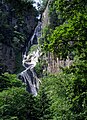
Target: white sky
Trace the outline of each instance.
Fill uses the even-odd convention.
[[[39,0],[34,0],[35,2],[39,2]]]

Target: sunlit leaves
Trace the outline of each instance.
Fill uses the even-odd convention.
[[[26,120],[28,116],[29,117],[33,117],[32,112],[33,109],[30,108],[32,107],[34,102],[33,101],[33,96],[32,96],[27,92],[26,92],[24,88],[12,88],[6,91],[1,92],[0,95],[0,118],[5,119],[3,118],[10,119],[12,117],[18,118],[18,120],[22,120],[20,119]],[[31,98],[31,103],[30,101]]]
[[[66,22],[59,26],[55,28],[55,29],[51,35],[52,36],[48,36],[49,44],[47,42],[48,46],[48,49],[52,51],[52,52],[54,51],[57,55],[61,53],[59,52],[63,53],[62,56],[63,57],[67,56],[72,50],[72,52],[77,49],[80,52],[77,54],[81,54],[79,53],[83,50],[81,49],[84,49],[85,42],[87,35],[86,33],[87,29],[87,25],[85,21],[87,21],[87,17],[84,13],[84,15],[80,13],[78,13],[76,17],[75,15],[74,18],[68,20],[66,24]],[[64,55],[64,50],[66,53],[66,55]],[[79,50],[80,48],[80,51]]]

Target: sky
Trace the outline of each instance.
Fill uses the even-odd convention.
[[[35,2],[39,2],[39,0],[34,0]]]

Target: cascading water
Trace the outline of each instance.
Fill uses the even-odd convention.
[[[38,38],[39,36],[40,38],[41,32],[41,22],[38,22],[38,24],[36,28],[35,29],[34,33],[29,42],[27,48],[26,46],[26,50],[23,56],[23,59],[22,64],[25,68],[26,69],[19,74],[21,75],[19,75],[23,82],[26,83],[27,87],[27,91],[35,96],[36,96],[39,88],[39,85],[40,81],[37,76],[35,72],[34,67],[35,67],[37,62],[38,62],[38,57],[39,59],[41,52],[40,54],[40,50],[38,47],[36,51],[35,51],[31,54],[27,55],[28,49],[28,48],[30,45],[31,42],[31,45],[34,45],[34,37]]]

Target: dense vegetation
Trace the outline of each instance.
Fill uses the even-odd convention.
[[[26,93],[25,87],[26,86],[22,84],[20,80],[19,81],[15,75],[10,75],[6,73],[7,74],[2,74],[4,75],[0,76],[0,120],[25,120],[29,118],[32,119],[34,118],[34,110],[36,109],[32,108],[35,106],[33,106],[35,102],[34,101],[34,97],[32,96],[27,92]]]
[[[32,95],[27,92],[24,84],[19,80],[18,80],[16,75],[12,75],[7,73],[0,75],[0,120],[41,120],[50,118],[49,113],[50,115],[49,105],[49,101],[50,100],[46,99],[46,96],[43,90],[41,90],[41,91],[37,97],[32,96]]]
[[[35,97],[30,94],[26,91],[25,86],[20,80],[18,80],[16,75],[12,75],[7,73],[0,73],[0,120],[87,120],[87,39],[86,41],[87,36],[86,31],[87,33],[87,10],[86,5],[87,7],[87,1],[85,0],[52,0],[50,3],[49,7],[50,11],[49,13],[50,19],[50,24],[46,29],[45,27],[43,35],[44,39],[44,45],[43,50],[46,52],[50,51],[51,52],[57,56],[58,58],[66,60],[67,56],[69,56],[69,58],[73,60],[73,64],[68,68],[62,68],[62,72],[58,73],[54,75],[48,75],[43,77],[41,86],[37,96]],[[39,77],[41,77],[43,63],[41,62],[37,64],[36,68],[36,72],[37,72]],[[37,48],[37,46],[33,46],[31,50],[32,52],[32,50]],[[2,37],[1,38],[4,40],[4,38]],[[2,31],[8,30],[6,29]],[[2,34],[3,32],[0,35],[2,36]],[[11,29],[11,27],[8,28]],[[14,34],[9,35],[10,36]],[[5,24],[4,22],[3,25]],[[19,34],[18,32],[17,35]],[[7,45],[7,40],[6,43]]]
[[[49,92],[50,92],[51,96],[47,98],[52,98],[52,102],[51,106],[53,113],[53,119],[56,120],[74,120],[72,119],[81,120],[86,120],[87,118],[87,114],[86,116],[87,110],[87,74],[86,76],[87,68],[87,33],[86,35],[87,29],[87,10],[86,5],[87,7],[87,1],[83,0],[74,0],[70,1],[64,0],[53,0],[50,4],[49,6],[50,10],[49,14],[50,16],[50,25],[46,28],[45,28],[43,36],[44,36],[44,50],[49,51],[56,55],[60,60],[62,59],[66,60],[67,58],[67,56],[71,59],[73,60],[73,64],[68,68],[63,69],[63,70],[62,74],[56,76],[50,77],[49,76],[45,82],[45,89],[46,87],[48,91],[46,91],[48,95],[49,96]],[[49,81],[49,86],[47,83],[46,81]],[[46,85],[46,83],[47,84],[47,88]],[[52,89],[51,87],[52,84]]]

